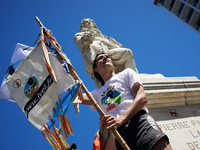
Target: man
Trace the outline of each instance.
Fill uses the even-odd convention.
[[[117,74],[114,73],[114,67],[111,58],[107,55],[102,53],[97,55],[94,61],[93,66],[94,73],[101,83],[102,87],[98,89],[93,90],[91,93],[94,98],[105,113],[107,115],[100,117],[101,127],[102,128],[110,129],[116,126],[118,131],[131,149],[138,150],[172,150],[167,137],[164,133],[159,130],[154,122],[153,118],[147,113],[148,111],[145,105],[147,101],[146,95],[144,89],[140,80],[136,73],[131,69],[127,69]],[[82,104],[91,105],[92,104],[86,94],[83,94],[83,99]],[[123,149],[119,143],[115,141],[118,150]],[[90,106],[91,110],[95,107]]]

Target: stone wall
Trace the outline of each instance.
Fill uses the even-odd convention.
[[[140,74],[140,77],[143,83],[144,88],[147,96],[148,102],[147,107],[151,116],[156,120],[156,122],[163,132],[167,134],[171,143],[173,150],[196,150],[200,149],[200,80],[195,77],[173,77],[167,78],[159,74],[154,75],[150,75]]]

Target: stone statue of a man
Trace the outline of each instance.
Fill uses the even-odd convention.
[[[92,63],[95,58],[96,55],[103,52],[104,53],[108,54],[111,58],[115,67],[115,73],[116,73],[120,72],[126,68],[131,68],[138,73],[133,57],[133,54],[131,50],[126,48],[123,48],[122,44],[118,43],[116,40],[111,37],[110,37],[108,41],[108,37],[103,35],[102,33],[97,27],[94,21],[93,20],[88,18],[89,19],[83,19],[81,23],[80,30],[80,32],[76,34],[74,38],[75,44],[79,47],[79,51],[81,51],[84,64],[87,73],[91,76],[92,80],[94,80],[97,87],[100,87],[99,84],[95,78],[93,72]]]

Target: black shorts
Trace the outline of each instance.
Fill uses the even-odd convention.
[[[154,120],[146,111],[142,110],[135,115],[135,116],[125,123],[120,127],[117,128],[117,129],[119,133],[128,145],[131,150],[150,150],[158,140],[165,136],[168,141],[169,141],[168,137],[159,129]],[[115,141],[117,149],[118,150],[123,150],[123,149],[116,139]]]

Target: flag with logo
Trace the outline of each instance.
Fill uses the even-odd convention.
[[[52,54],[48,54],[51,65],[53,69],[56,74],[57,84],[55,84],[54,80],[48,71],[43,55],[43,48],[40,40],[37,45],[27,58],[23,61],[12,76],[7,83],[9,89],[14,99],[22,110],[26,116],[29,121],[36,127],[41,130],[44,124],[48,122],[49,116],[52,112],[53,108],[54,108],[60,94],[62,94],[66,90],[70,89],[76,82],[70,75],[66,73],[62,66],[59,62]]]
[[[69,134],[73,134],[73,131],[67,115],[68,108],[70,103],[74,101],[75,97],[81,93],[81,84],[79,80],[75,80],[70,71],[75,72],[75,71],[66,55],[61,51],[61,47],[51,33],[45,27],[41,26],[41,39],[34,48],[27,47],[21,49],[17,47],[18,51],[14,53],[8,70],[3,83],[1,95],[9,95],[3,99],[5,99],[16,102],[24,113],[28,120],[37,128],[41,131],[45,138],[53,148],[57,150],[66,149],[71,149],[65,140],[67,139]],[[77,116],[79,110],[76,103],[74,105]],[[58,120],[59,127],[56,127],[56,120]],[[19,65],[15,65],[16,61]]]

